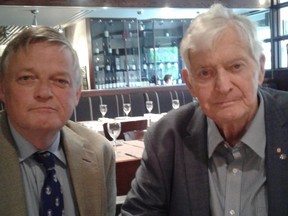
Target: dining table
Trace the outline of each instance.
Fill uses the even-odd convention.
[[[156,122],[166,114],[167,113],[156,114],[152,113],[148,113],[141,116],[123,116],[112,118],[99,118],[98,120],[84,121],[80,121],[76,122],[78,123],[97,132],[98,132],[103,135],[104,135],[103,126],[104,123],[110,122],[116,120],[121,122],[130,121],[147,120],[148,122],[148,126],[150,126]]]
[[[120,121],[118,122],[131,121],[144,120],[148,118],[144,116],[137,116],[133,117],[125,117],[107,118],[99,118],[98,120],[84,121],[80,121],[76,123],[82,124],[81,125],[91,129],[96,132],[98,132],[103,135],[104,133],[103,128],[103,124],[106,123],[111,122],[115,120]]]
[[[115,149],[116,167],[116,177],[117,193],[117,197],[123,197],[127,194],[131,187],[131,183],[135,176],[137,170],[140,165],[144,148],[144,142],[141,138],[141,140],[116,140],[117,144]],[[92,121],[83,121],[78,123],[99,133],[104,135],[103,126],[104,123],[114,120],[114,119],[104,118],[100,118],[100,119]],[[129,117],[116,117],[115,119],[120,121],[135,121],[143,119],[147,119],[149,121],[149,125],[153,124],[166,114],[156,114],[150,113],[143,116]],[[113,140],[110,144],[112,145]]]
[[[116,147],[115,151],[116,157],[116,178],[117,192],[117,196],[122,196],[127,194],[131,187],[131,183],[135,176],[137,170],[140,165],[141,160],[144,149],[144,141],[142,140],[130,140],[128,141],[117,141],[121,144],[117,144]]]

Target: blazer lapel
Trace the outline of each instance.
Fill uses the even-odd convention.
[[[86,148],[86,141],[68,128],[64,126],[63,131],[63,144],[65,153],[70,171],[73,186],[77,201],[79,211],[81,215],[103,215],[104,213],[102,198],[104,195],[102,190],[103,186],[103,180],[101,177],[100,169],[97,162],[97,158],[93,152]]]
[[[188,133],[191,134],[184,139],[184,157],[186,173],[186,177],[187,181],[191,204],[191,215],[202,216],[208,216],[210,211],[209,188],[208,165],[207,141],[207,137],[206,133],[207,129],[205,118],[201,110],[197,109],[191,121],[191,126],[188,127]]]

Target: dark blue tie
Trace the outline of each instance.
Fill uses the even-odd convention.
[[[61,186],[56,176],[55,165],[55,156],[51,153],[47,151],[46,152],[38,153],[35,154],[34,157],[37,162],[43,165],[46,171],[46,178],[45,178],[41,193],[40,211],[40,215],[43,216],[60,216],[64,215],[64,206],[63,195],[61,190]]]

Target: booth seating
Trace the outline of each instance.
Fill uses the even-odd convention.
[[[179,99],[181,105],[188,104],[186,103],[192,102],[193,99],[185,85],[179,86],[161,87],[143,88],[117,89],[102,91],[104,90],[97,90],[83,91],[79,102],[77,106],[74,110],[71,120],[76,121],[85,121],[98,120],[98,118],[102,117],[99,108],[99,104],[107,104],[108,110],[105,117],[109,118],[113,118],[121,116],[124,116],[123,107],[123,103],[131,103],[131,111],[128,116],[142,116],[148,112],[146,108],[145,103],[148,99],[153,101],[153,108],[152,113],[166,113],[172,109],[172,99]]]

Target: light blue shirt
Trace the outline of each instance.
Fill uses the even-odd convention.
[[[210,119],[207,119],[208,125],[208,144],[209,166],[210,203],[212,216],[253,216],[257,215],[266,216],[268,215],[268,207],[266,183],[265,162],[265,156],[266,136],[265,131],[264,108],[262,96],[259,94],[260,102],[258,110],[247,131],[241,139],[241,141],[232,148],[226,142],[226,144],[232,151],[234,159],[230,164],[227,164],[225,158],[214,152],[219,143],[225,142],[214,122]]]
[[[38,151],[34,146],[23,138],[13,127],[9,121],[11,132],[17,146],[18,156],[22,174],[24,185],[26,201],[29,216],[39,216],[39,207],[41,192],[45,177],[45,172],[44,168],[37,163],[33,158],[33,154]],[[58,132],[54,140],[48,149],[42,150],[52,152],[56,157],[55,169],[57,177],[61,185],[63,191],[64,205],[64,209],[65,215],[70,216],[75,216],[79,215],[78,212],[72,185],[68,167],[67,166],[67,162],[62,148],[60,144],[60,132]]]

